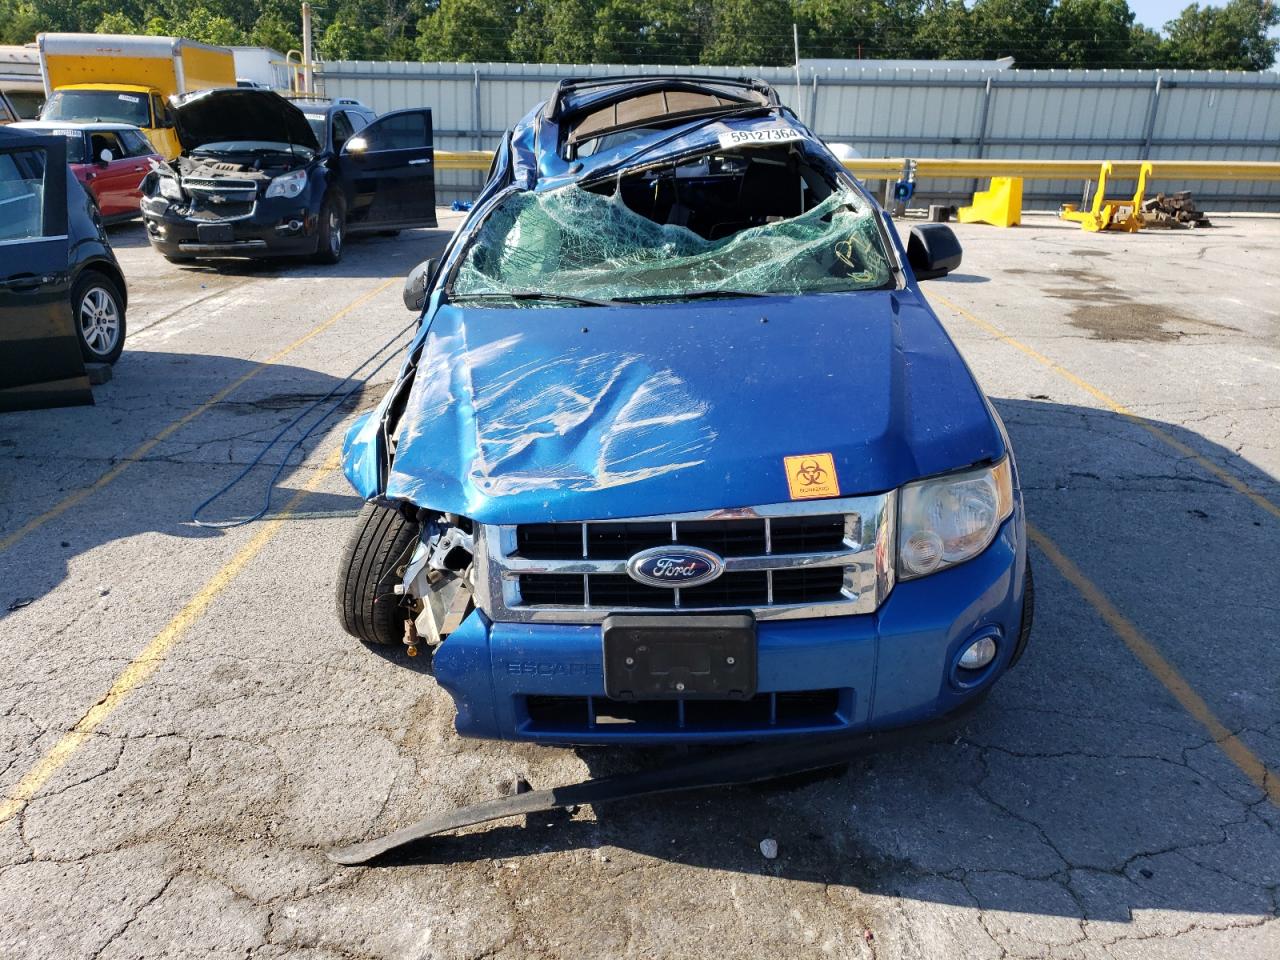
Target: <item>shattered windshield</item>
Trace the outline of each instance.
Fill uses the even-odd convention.
[[[727,295],[858,291],[882,287],[892,282],[892,272],[871,207],[856,193],[839,186],[821,200],[792,216],[759,216],[763,222],[738,229],[717,224],[698,232],[680,223],[661,223],[630,208],[621,191],[607,196],[572,186],[544,193],[522,192],[506,197],[477,231],[456,273],[450,292],[453,299],[480,298],[502,306],[500,294],[608,300],[680,299],[723,290]],[[741,197],[732,217],[748,205]]]

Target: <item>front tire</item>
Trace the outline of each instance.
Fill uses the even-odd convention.
[[[1024,601],[1019,633],[1014,652],[1010,664],[1010,668],[1017,664],[1025,651],[1029,641],[1034,620],[1035,598],[1035,592],[1033,574],[1030,556],[1028,556],[1025,576]]]
[[[315,258],[317,262],[325,264],[335,264],[341,261],[345,239],[345,205],[337,194],[331,194],[325,197],[319,216],[318,246]]]
[[[396,644],[403,640],[405,622],[411,614],[394,591],[401,579],[403,566],[408,563],[418,538],[418,525],[404,519],[399,512],[372,504],[365,504],[361,510],[341,558],[336,594],[338,615],[345,631],[368,644]]]
[[[126,321],[123,295],[115,281],[97,270],[87,270],[77,280],[72,291],[71,306],[84,362],[114,364],[122,353],[126,332]]]

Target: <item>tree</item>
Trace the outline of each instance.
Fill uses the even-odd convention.
[[[423,61],[506,61],[509,57],[507,42],[515,12],[509,0],[440,0],[439,8],[418,23],[417,53]]]
[[[513,61],[535,63],[544,62],[547,38],[544,22],[544,4],[538,0],[518,0],[514,22],[508,42],[508,51]]]
[[[108,13],[102,17],[95,28],[95,33],[106,34],[118,34],[131,35],[140,33],[140,27],[125,13]]]
[[[358,14],[344,9],[325,27],[316,44],[320,57],[327,60],[363,60],[382,59],[385,52],[385,41],[360,21]]]
[[[1280,23],[1280,0],[1212,0],[1224,6],[1206,6],[1198,0],[1164,26],[1165,37],[1137,22],[1126,0],[356,0],[311,0],[317,52],[326,59],[413,59],[752,65],[790,65],[793,56],[792,23],[798,24],[802,57],[984,59],[1012,56],[1020,67],[1170,67],[1248,70],[1272,69],[1280,48],[1280,38],[1267,35]],[[302,48],[299,0],[0,0],[0,43],[29,43],[42,31],[145,33],[183,36],[212,43],[266,46],[282,51]]]
[[[801,55],[805,57],[858,58],[909,58],[916,54],[916,34],[921,17],[919,0],[795,0],[795,17],[799,24]]]
[[[706,39],[711,34],[712,14],[709,0],[606,0],[597,10],[594,28],[594,55],[597,62],[632,64],[698,63]]]
[[[48,29],[47,22],[36,10],[33,4],[19,0],[0,0],[0,43],[9,44],[22,44],[31,41],[40,30]]]
[[[598,0],[543,0],[541,21],[546,43],[542,52],[544,61],[564,63],[591,63],[594,55],[594,35],[595,15],[599,4]]]
[[[174,36],[205,43],[221,45],[243,45],[247,39],[246,31],[230,18],[210,11],[208,7],[179,5],[175,4],[168,15],[151,16],[142,27],[142,32],[150,35],[165,36]]]
[[[1053,61],[1050,19],[1052,0],[975,0],[971,10],[974,37],[976,42],[968,57],[990,59],[1012,56],[1020,67],[1041,67],[1051,65]]]
[[[300,24],[288,23],[279,13],[265,12],[254,23],[249,36],[249,45],[267,47],[285,53],[291,49],[302,49]]]
[[[1053,39],[1053,58],[1058,63],[1069,67],[1090,68],[1128,65],[1135,17],[1125,0],[1059,0],[1050,15],[1050,34]]]
[[[1133,66],[1147,68],[1164,66],[1161,53],[1162,39],[1158,32],[1140,24],[1135,23],[1131,29],[1129,45],[1129,58]]]
[[[705,64],[730,65],[786,65],[794,62],[792,31],[793,19],[789,0],[711,0],[712,25],[711,36],[702,51],[701,62]]]
[[[917,31],[915,56],[926,58],[951,59],[963,59],[973,57],[977,41],[974,35],[974,18],[962,0],[925,0],[920,16]]]
[[[1194,69],[1265,70],[1271,68],[1280,49],[1280,39],[1267,36],[1268,31],[1280,23],[1280,10],[1272,0],[1229,0],[1223,8],[1201,7],[1197,2],[1185,8],[1178,18],[1164,25],[1167,38],[1161,49],[1162,59],[1167,65]]]

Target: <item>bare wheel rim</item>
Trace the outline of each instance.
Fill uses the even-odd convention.
[[[330,210],[329,217],[329,225],[330,247],[331,253],[336,256],[340,252],[342,244],[342,221],[336,210]]]
[[[93,353],[103,356],[109,355],[116,347],[120,331],[120,318],[119,309],[112,294],[104,287],[96,286],[90,288],[81,300],[78,319],[83,339],[86,344]]]

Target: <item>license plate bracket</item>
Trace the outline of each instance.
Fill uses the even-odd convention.
[[[718,615],[610,615],[603,623],[604,682],[606,695],[615,700],[698,699],[747,700],[756,694],[758,648],[755,619],[750,613]]]
[[[202,243],[229,243],[234,241],[233,227],[229,224],[199,224],[197,228],[197,238]]]

